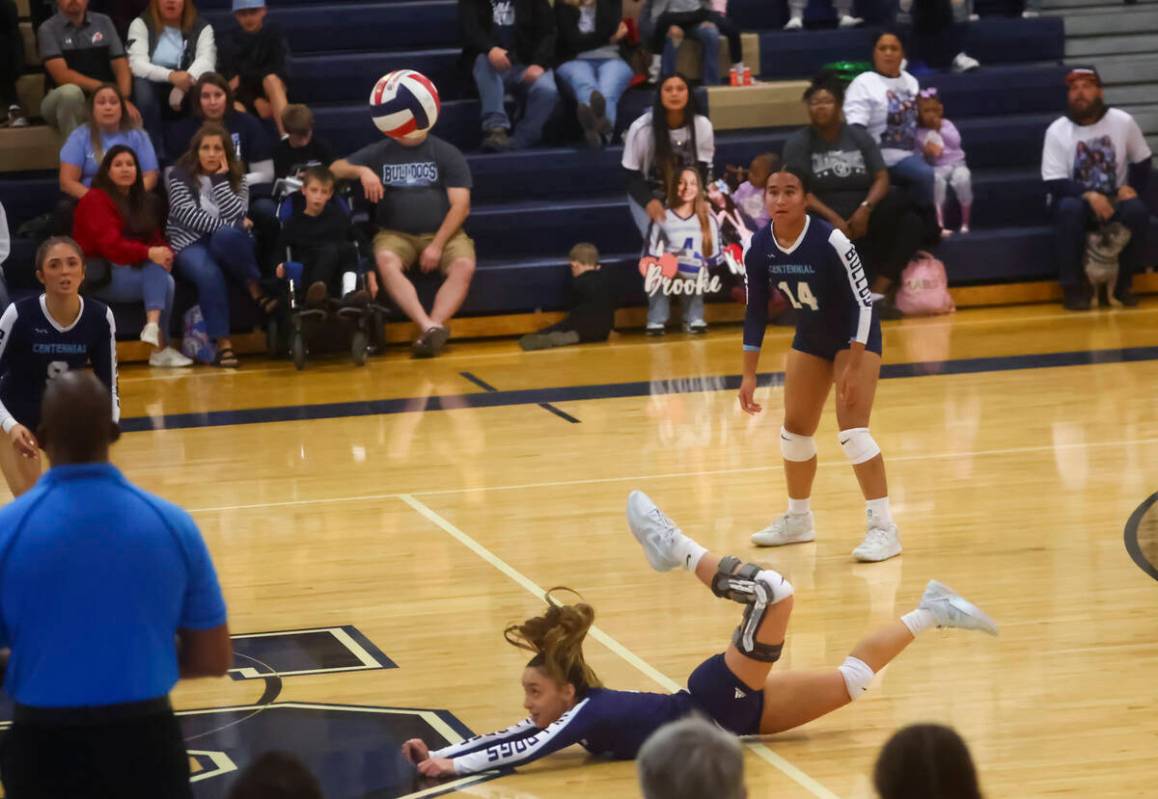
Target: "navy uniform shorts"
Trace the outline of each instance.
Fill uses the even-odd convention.
[[[723,653],[706,659],[689,677],[688,689],[696,706],[723,728],[737,735],[758,735],[764,706],[763,689],[753,690],[733,674],[726,664]]]
[[[832,320],[818,313],[803,314],[797,326],[792,346],[793,349],[830,361],[834,361],[837,353],[850,347],[849,332],[851,321],[839,320],[839,325],[834,325]],[[882,337],[878,310],[874,308],[865,350],[881,355],[882,351]]]

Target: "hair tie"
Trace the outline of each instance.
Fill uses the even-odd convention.
[[[919,97],[922,99],[939,99],[938,89],[935,87],[930,87],[919,91]]]

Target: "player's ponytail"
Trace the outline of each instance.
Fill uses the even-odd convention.
[[[582,650],[582,644],[594,620],[594,609],[587,603],[563,604],[554,597],[555,591],[572,591],[561,586],[547,591],[546,598],[550,606],[544,614],[531,618],[520,624],[509,626],[504,632],[505,639],[514,646],[536,654],[527,665],[539,668],[559,684],[572,683],[579,698],[585,695],[588,689],[602,687],[602,683],[585,660]]]

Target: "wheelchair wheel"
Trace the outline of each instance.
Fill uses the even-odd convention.
[[[279,337],[279,326],[276,318],[270,317],[266,323],[266,327],[267,351],[270,356],[275,358],[283,356],[281,344]]]
[[[351,352],[353,363],[360,367],[365,365],[368,352],[368,337],[365,331],[360,328],[353,332],[351,343]]]
[[[294,365],[299,372],[304,369],[306,362],[306,347],[304,333],[299,329],[293,332],[291,343],[291,352]]]
[[[387,348],[387,344],[385,330],[385,316],[383,312],[380,308],[375,306],[371,310],[371,326],[369,342],[372,347],[375,354],[380,355],[384,354]]]

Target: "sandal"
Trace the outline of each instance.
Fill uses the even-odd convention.
[[[222,347],[217,353],[215,358],[214,365],[223,368],[237,368],[239,365],[239,361],[232,347]]]

